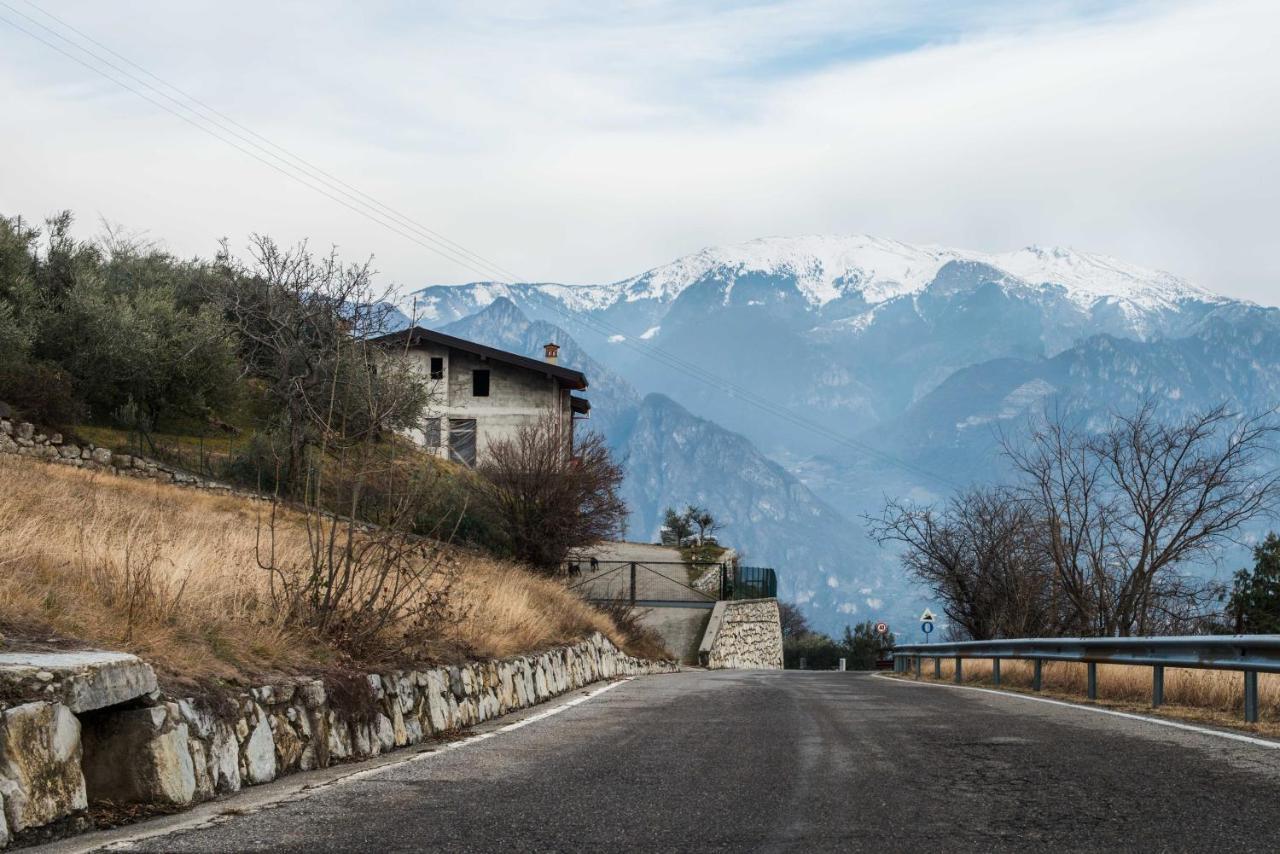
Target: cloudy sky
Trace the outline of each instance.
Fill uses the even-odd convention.
[[[1280,256],[1276,239],[1280,192],[1280,64],[1275,45],[1280,5],[1272,0],[1158,2],[815,0],[743,3],[591,2],[187,2],[0,0],[0,212],[36,217],[71,207],[88,235],[101,217],[147,233],[180,254],[210,254],[224,235],[240,246],[251,231],[339,246],[352,256],[374,255],[385,278],[409,286],[499,277],[490,265],[434,253],[423,226],[522,278],[580,283],[616,280],[708,245],[781,234],[863,232],[908,241],[998,251],[1029,244],[1073,246],[1172,271],[1222,293],[1280,303]],[[210,135],[211,125],[174,104],[174,85],[240,124],[217,132],[267,164]],[[412,219],[396,233],[360,214],[356,189]],[[297,163],[272,157],[297,156],[344,183],[320,194],[289,177]],[[95,68],[126,82],[150,102],[97,74]],[[61,40],[55,32],[88,48],[115,68]]]

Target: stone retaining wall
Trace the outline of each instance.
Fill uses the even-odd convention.
[[[780,613],[776,599],[725,601],[716,603],[699,651],[699,660],[702,665],[711,669],[783,669],[783,658]]]
[[[236,489],[227,484],[197,476],[179,469],[144,457],[117,453],[91,443],[80,445],[64,441],[62,434],[42,432],[33,424],[0,417],[0,454],[25,456],[65,465],[134,477],[145,478],[178,485],[258,498],[258,494]]]
[[[230,693],[213,703],[165,696],[154,691],[131,702],[75,713],[60,699],[68,695],[55,673],[41,670],[17,680],[36,693],[0,705],[0,848],[16,837],[25,842],[84,820],[85,808],[101,802],[185,806],[287,774],[370,757],[438,735],[458,731],[514,710],[522,709],[604,678],[678,670],[674,663],[639,660],[626,655],[599,633],[578,644],[520,658],[361,676],[349,680],[295,679]]]

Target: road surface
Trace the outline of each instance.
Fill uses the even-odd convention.
[[[1132,851],[1280,851],[1280,750],[1006,695],[902,683],[868,674],[720,671],[646,677],[620,684],[555,715],[420,760],[390,765],[361,777],[317,787],[307,797],[262,808],[234,798],[213,806],[224,815],[213,824],[123,843],[112,850],[196,852],[251,851],[803,851],[934,852],[1011,850]]]

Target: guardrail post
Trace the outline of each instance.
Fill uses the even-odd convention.
[[[1152,695],[1152,707],[1156,708],[1162,705],[1164,701],[1164,665],[1153,665]]]
[[[1042,686],[1042,659],[1033,659],[1033,671],[1032,690],[1039,692]]]
[[[993,684],[998,687],[1001,681],[1001,660],[995,657],[992,661],[992,670]]]
[[[1244,675],[1244,717],[1246,722],[1253,723],[1257,722],[1259,718],[1258,705],[1258,671],[1245,670]]]
[[[935,656],[933,660],[934,662],[934,678],[941,679],[941,667],[940,663],[941,659],[939,656]]]
[[[958,683],[962,682],[963,678],[962,664],[962,660],[960,656],[955,656],[954,682]]]
[[[915,674],[916,678],[920,678],[921,674],[922,666],[922,657],[919,655],[915,655]]]
[[[630,603],[634,606],[636,599],[636,590],[637,564],[634,562],[630,562]]]
[[[1096,701],[1097,697],[1097,666],[1096,662],[1087,662],[1087,696],[1090,701]]]

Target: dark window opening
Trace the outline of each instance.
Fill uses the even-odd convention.
[[[484,370],[475,370],[472,372],[473,388],[473,396],[478,397],[487,397],[490,393],[490,371],[486,369]]]
[[[426,421],[424,429],[424,443],[427,448],[432,449],[438,449],[441,445],[441,422],[439,418],[431,418]]]
[[[443,357],[430,357],[430,379],[439,380],[444,378]]]

